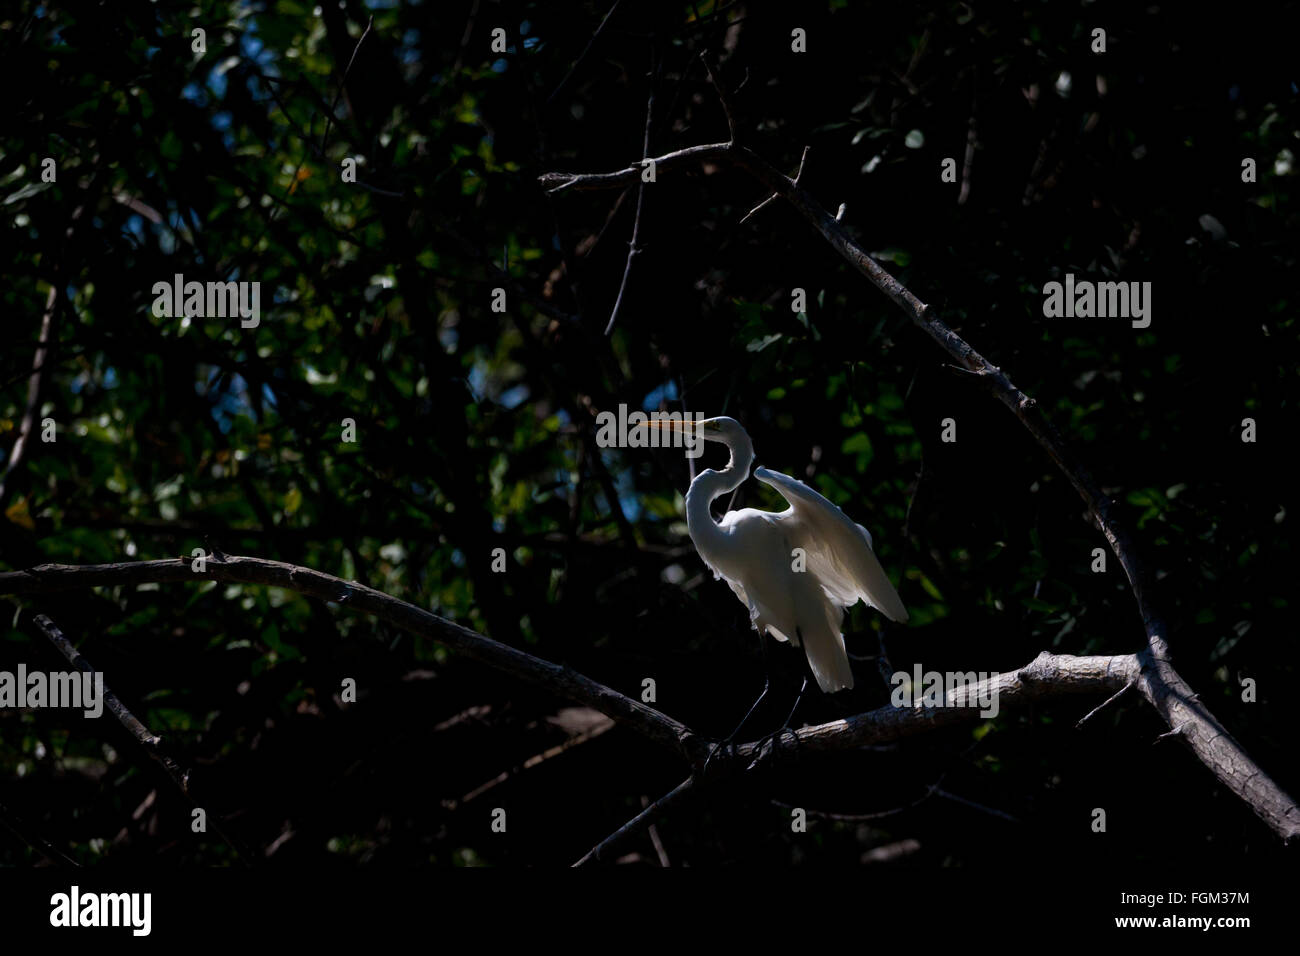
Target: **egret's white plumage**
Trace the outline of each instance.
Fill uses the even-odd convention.
[[[820,689],[829,693],[853,687],[854,680],[841,631],[844,609],[862,599],[894,621],[905,622],[909,614],[873,552],[871,535],[824,496],[792,477],[760,467],[753,475],[779,491],[791,507],[778,513],[750,509],[728,512],[719,522],[714,522],[709,506],[714,499],[738,487],[747,478],[754,458],[752,443],[740,423],[728,417],[699,421],[651,423],[727,444],[732,456],[725,470],[706,469],[693,480],[686,496],[687,527],[698,552],[715,576],[724,579],[749,610],[754,629],[803,648]]]

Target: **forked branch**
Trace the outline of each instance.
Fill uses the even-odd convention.
[[[1240,796],[1286,841],[1300,832],[1300,808],[1264,773],[1199,701],[1168,660],[1167,625],[1150,600],[1147,577],[1130,534],[1088,469],[1068,452],[1061,437],[1034,401],[935,314],[929,307],[870,257],[852,238],[838,219],[822,206],[803,185],[803,161],[796,178],[789,178],[756,153],[736,142],[732,107],[718,88],[732,133],[728,142],[686,147],[653,161],[666,174],[706,162],[743,168],[772,194],[744,218],[748,218],[778,195],[790,203],[847,261],[899,307],[964,370],[986,387],[1017,417],[1079,493],[1125,571],[1145,631],[1145,648],[1131,658],[1137,670],[1129,676],[1143,695],[1224,785]],[[606,173],[548,172],[538,178],[550,193],[614,188],[636,180],[638,165]],[[878,713],[868,724],[913,729],[922,718]],[[814,747],[827,731],[817,727],[799,732],[805,744]],[[931,721],[948,720],[946,710],[932,713]],[[1117,692],[1125,681],[1109,689]]]

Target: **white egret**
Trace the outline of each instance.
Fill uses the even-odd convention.
[[[645,425],[726,444],[731,458],[724,470],[703,470],[690,484],[685,500],[689,533],[698,553],[717,578],[724,578],[747,609],[761,640],[764,632],[804,650],[813,675],[822,691],[830,693],[853,688],[854,680],[841,630],[844,610],[862,600],[898,623],[908,620],[907,611],[872,549],[872,536],[823,495],[790,476],[761,467],[754,470],[755,477],[778,490],[791,506],[779,514],[750,508],[728,512],[716,523],[709,508],[714,499],[739,487],[747,478],[755,457],[751,440],[740,423],[726,416],[699,421],[653,420]]]

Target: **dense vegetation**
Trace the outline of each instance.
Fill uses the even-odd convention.
[[[763,686],[764,658],[734,594],[705,570],[686,537],[681,498],[690,476],[679,452],[596,448],[593,414],[620,406],[733,415],[749,429],[762,464],[804,478],[868,528],[913,617],[903,629],[858,606],[848,622],[859,685],[844,699],[807,696],[799,719],[825,720],[888,702],[876,657],[883,646],[893,669],[1012,670],[1045,649],[1078,654],[1137,651],[1143,628],[1117,563],[1092,574],[1092,548],[1106,546],[1074,491],[1021,426],[781,202],[740,221],[767,194],[741,171],[705,165],[645,186],[638,245],[612,335],[604,335],[624,275],[638,189],[546,195],[536,177],[551,170],[612,171],[684,146],[726,139],[727,124],[701,55],[716,63],[750,145],[791,175],[809,146],[802,182],[899,278],[1040,403],[1129,520],[1154,575],[1180,671],[1266,770],[1296,793],[1295,494],[1296,276],[1294,8],[1210,18],[1147,4],[651,3],[604,3],[121,2],[21,4],[0,23],[7,108],[1,165],[7,346],[0,352],[0,570],[173,557],[204,547],[297,563],[365,583],[631,694],[654,678],[658,708],[701,732],[724,736]],[[348,610],[277,589],[212,583],[114,588],[8,601],[0,668],[65,666],[31,621],[50,614],[143,722],[170,742],[206,808],[258,858],[305,864],[567,864],[685,776],[682,761],[617,727],[525,770],[523,764],[581,729],[570,703]],[[924,865],[973,866],[992,853],[1104,866],[1120,858],[1205,861],[1268,857],[1278,841],[1175,742],[1150,710],[1131,697],[1074,730],[1096,700],[1065,701],[883,749],[805,761],[707,793],[658,827],[670,861],[855,862],[882,846]],[[0,710],[0,863],[36,863],[42,856],[14,833],[36,833],[78,861],[225,864],[235,852],[215,834],[190,833],[190,805],[115,721]],[[1153,324],[1042,317],[1043,284],[1066,275],[1153,283]],[[184,278],[261,282],[262,322],[155,316],[153,284]],[[58,428],[11,467],[49,301],[54,309],[37,416]],[[799,659],[775,654],[778,691],[755,725],[770,731],[788,708]],[[900,813],[790,832],[788,804],[843,814]],[[977,138],[965,201],[938,173],[945,157],[962,167],[972,123]],[[765,486],[748,482],[732,506],[784,507]],[[1090,832],[1092,808],[1108,809],[1108,836]],[[491,808],[508,808],[508,833],[490,832]],[[645,837],[625,849],[643,862],[657,858]],[[359,682],[359,703],[339,701],[347,677]],[[1242,702],[1242,678],[1258,681],[1258,702]],[[807,53],[791,52],[793,28],[807,30]],[[958,441],[940,441],[942,419],[956,419]],[[1258,442],[1242,443],[1242,419],[1257,421]],[[1107,30],[1106,53],[1091,52],[1093,28]],[[1258,161],[1258,182],[1241,181],[1245,157]]]

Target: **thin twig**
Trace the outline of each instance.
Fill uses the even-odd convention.
[[[46,379],[48,359],[57,348],[56,320],[60,306],[65,300],[65,278],[70,272],[64,260],[63,251],[72,249],[74,235],[82,226],[81,219],[100,174],[97,168],[85,190],[86,198],[76,206],[72,213],[64,236],[63,247],[56,262],[42,317],[39,337],[28,382],[28,395],[17,437],[11,449],[0,477],[0,502],[3,502],[9,478],[22,468],[33,440]]]
[[[671,863],[659,834],[657,825],[652,823],[648,826],[647,831],[661,866],[666,869],[671,867]],[[648,796],[642,795],[641,800],[643,809],[648,808],[650,804]]]
[[[558,744],[528,758],[522,764],[504,771],[470,791],[458,800],[443,800],[443,806],[449,810],[454,810],[509,780],[513,776],[536,766],[573,748],[597,738],[616,726],[615,721],[602,715],[600,721],[587,730],[570,737]]]
[[[357,55],[373,24],[373,16],[372,14],[356,44],[341,79],[326,117],[326,122],[319,151],[322,155],[326,150],[333,118],[340,97],[346,84]]]
[[[284,192],[277,205],[268,212],[264,226],[258,238],[249,245],[244,253],[225,269],[218,267],[217,271],[233,277],[237,268],[242,271],[242,262],[260,246],[261,241],[270,231],[281,208],[292,208],[287,200],[297,189],[301,172],[308,160],[305,154],[299,160]],[[326,115],[326,122],[319,147],[314,147],[309,138],[303,141],[308,153],[317,155],[323,160],[335,111],[360,47],[373,25],[373,14],[356,44],[335,93],[334,98]],[[366,185],[366,190],[383,195],[393,195],[386,191]],[[275,197],[268,190],[265,194],[275,201]]]
[[[769,204],[779,198],[779,194],[774,192],[747,213],[738,223],[743,224],[759,212]],[[804,165],[809,153],[809,147],[805,146],[800,161],[799,168],[793,181],[794,185],[798,185],[803,174]]]
[[[585,61],[623,0],[615,0],[615,1],[598,26],[583,51],[568,72],[548,98],[546,103],[547,107],[555,100],[566,87],[578,69]]]
[[[936,789],[935,795],[943,798],[1013,823],[1019,823],[1018,818],[999,810],[985,806],[976,802],[941,789]]]
[[[595,846],[572,866],[576,867],[581,866],[590,861],[600,861],[603,855],[608,853],[612,847],[645,829],[659,817],[663,815],[680,803],[695,789],[695,777],[692,775],[638,814]]]
[[[479,10],[480,0],[473,0],[471,8],[460,44],[460,48],[451,73],[456,74],[460,72],[466,50],[472,34],[475,21]]]
[[[740,219],[739,224],[743,224],[767,206],[779,198],[777,194],[773,193],[763,200]]]
[[[710,80],[716,91],[725,115],[729,131],[730,143],[738,142],[736,120],[730,97],[715,73],[709,57],[705,56],[703,60]]]
[[[646,182],[643,176],[639,185],[632,234],[624,270],[618,293],[604,334],[608,337],[612,332],[619,314],[634,260],[641,252],[639,236],[641,225]],[[655,87],[657,79],[657,72],[654,65],[655,57],[652,49],[652,58],[642,154],[644,159],[649,157]]]
[[[962,206],[966,203],[970,193],[974,157],[978,134],[976,111],[978,95],[978,76],[976,68],[972,68],[972,99],[971,108],[968,124],[968,131],[964,157],[961,184],[957,204]]]
[[[1138,681],[1134,680],[1127,683],[1116,693],[1093,709],[1076,722],[1076,728],[1080,728],[1091,718],[1109,705],[1117,700],[1136,685]]]
[[[198,806],[190,789],[190,772],[182,767],[162,749],[162,738],[152,732],[139,721],[104,683],[102,694],[103,707],[115,717],[137,742],[149,757],[160,765],[180,791],[193,805]],[[49,617],[38,613],[33,621],[51,643],[75,667],[90,676],[97,672],[82,654],[78,651]],[[214,829],[244,863],[249,864],[255,859],[247,847],[224,829],[217,814],[213,812],[207,815]]]
[[[80,868],[80,864],[55,847],[8,807],[0,802],[0,824],[21,840],[26,843],[52,864],[72,868]]]

